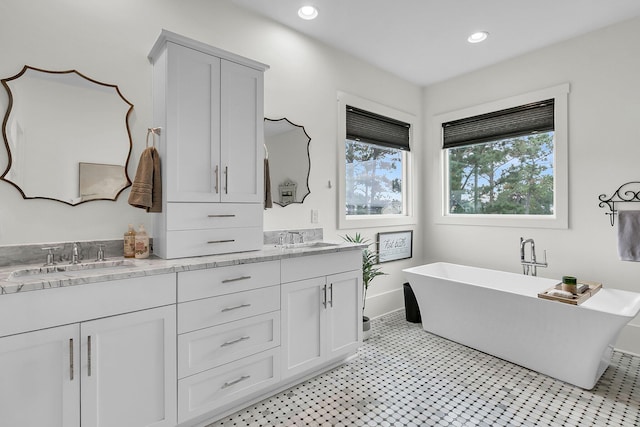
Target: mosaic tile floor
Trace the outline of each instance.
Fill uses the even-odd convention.
[[[372,336],[359,351],[359,357],[348,363],[221,420],[207,427],[259,426],[487,426],[640,426],[640,358],[615,351],[611,364],[593,390],[587,391],[425,332],[420,325],[405,322],[404,312],[400,311],[372,321]]]

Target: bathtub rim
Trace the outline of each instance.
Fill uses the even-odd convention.
[[[561,304],[570,309],[578,309],[591,310],[610,315],[622,317],[631,320],[638,316],[640,312],[640,293],[603,286],[600,291],[579,305],[568,304],[563,302],[540,298],[536,295],[560,282],[560,280],[536,276],[526,276],[522,274],[489,268],[441,261],[438,261],[402,269],[403,273],[415,274],[447,281],[451,281],[468,285],[491,289],[496,291],[512,293],[525,297],[534,298],[546,304]],[[517,277],[521,279],[532,283],[537,281],[541,284],[525,294],[514,290],[492,287],[488,285],[475,283],[465,280],[461,280],[441,274],[424,274],[419,270],[441,268],[459,268],[479,270],[492,273],[497,273],[501,275]],[[621,310],[610,305],[614,302],[626,302]]]

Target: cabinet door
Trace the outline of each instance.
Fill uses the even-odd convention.
[[[80,420],[79,331],[79,326],[75,324],[16,335],[0,339],[0,425],[12,426],[80,427]]]
[[[168,43],[168,65],[166,115],[166,156],[162,160],[167,169],[162,171],[165,176],[167,201],[220,202],[221,183],[220,146],[220,59],[192,49]]]
[[[325,277],[283,284],[281,290],[281,314],[283,331],[281,338],[283,368],[281,377],[286,378],[308,370],[322,363],[324,355],[323,344],[325,333],[325,306],[326,302],[325,285]]]
[[[168,306],[81,323],[82,351],[82,427],[172,427],[177,423],[176,406],[176,317],[175,306]]]
[[[249,202],[260,203],[263,199],[264,188],[263,183],[264,136],[263,131],[263,72],[222,59],[221,68],[221,139],[222,179],[221,200],[225,202]]]
[[[327,358],[356,351],[362,340],[362,298],[361,271],[355,271],[327,276],[327,285],[329,289],[329,301],[327,315],[328,331],[327,344]]]

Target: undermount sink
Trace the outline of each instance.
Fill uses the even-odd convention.
[[[310,242],[290,244],[280,245],[275,246],[284,249],[310,249],[317,248],[334,247],[340,245],[340,243],[336,243],[321,241],[310,241]]]
[[[340,243],[335,243],[319,241],[314,241],[316,242],[311,242],[300,244],[300,246],[305,247],[309,247],[313,248],[316,247],[320,248],[321,247],[327,247],[338,246],[339,244]]]
[[[21,279],[26,280],[52,277],[69,277],[78,276],[89,273],[93,270],[97,270],[102,273],[109,269],[118,269],[126,267],[130,267],[135,265],[133,261],[120,259],[118,260],[111,260],[90,262],[75,264],[58,264],[51,266],[34,267],[16,270],[11,272],[7,280]]]

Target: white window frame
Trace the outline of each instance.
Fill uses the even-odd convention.
[[[348,105],[377,114],[405,122],[410,124],[410,146],[413,151],[413,133],[416,121],[416,117],[408,113],[400,111],[373,101],[343,92],[338,92],[338,133],[337,137],[338,143],[338,181],[337,190],[338,198],[337,209],[338,229],[370,228],[374,227],[404,225],[416,225],[413,208],[414,194],[414,177],[412,163],[414,155],[412,151],[403,151],[403,215],[346,215],[345,207],[346,203],[346,157],[345,153],[346,147],[346,106]]]
[[[538,228],[561,229],[568,229],[568,96],[571,86],[567,83],[556,86],[519,95],[504,99],[434,116],[432,125],[440,130],[440,153],[441,203],[436,207],[440,210],[435,214],[435,223],[443,224],[493,226]],[[449,214],[449,183],[448,174],[449,170],[447,150],[442,149],[442,123],[493,112],[552,98],[554,99],[554,215],[476,214]]]

